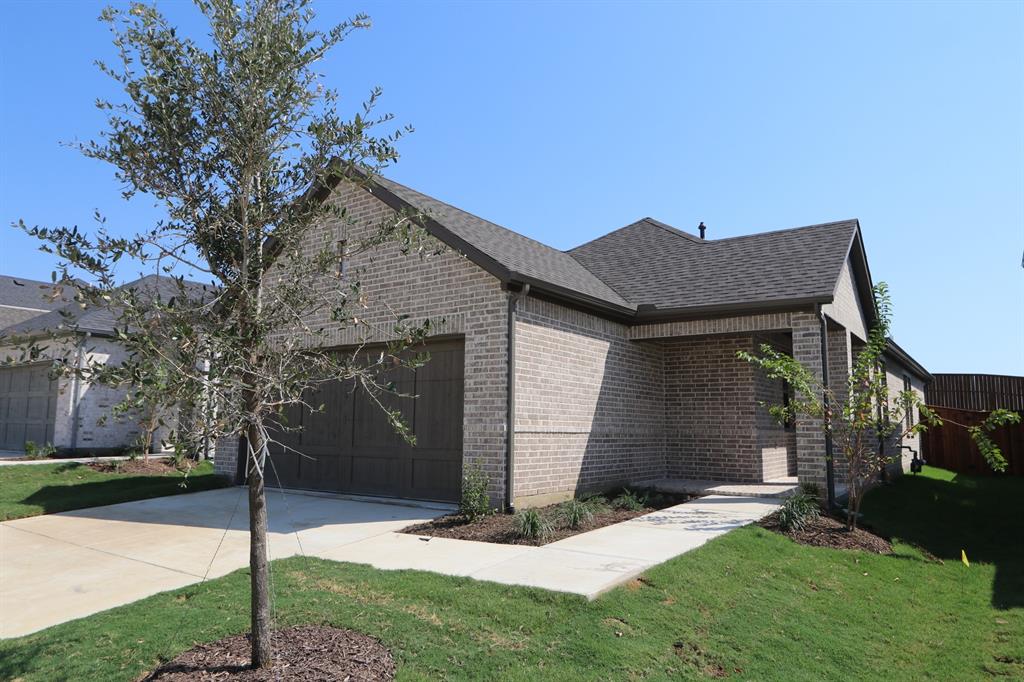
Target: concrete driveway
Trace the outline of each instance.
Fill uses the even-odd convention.
[[[0,525],[0,638],[15,637],[127,603],[161,592],[219,576],[248,565],[248,523],[247,496],[244,488],[228,488],[14,520]],[[359,501],[309,495],[268,491],[269,545],[272,559],[298,554],[301,548],[308,555],[322,555],[338,548],[386,534],[445,513],[443,509]]]
[[[658,564],[703,545],[710,540],[773,512],[782,499],[712,495],[542,546],[504,545],[398,533],[402,528],[446,513],[446,509],[268,491],[270,556],[275,559],[300,554],[333,560],[368,564],[381,569],[410,569],[579,594],[591,599]],[[19,636],[166,591],[225,574],[248,565],[247,496],[244,488],[229,488],[29,518],[0,524],[0,637]]]

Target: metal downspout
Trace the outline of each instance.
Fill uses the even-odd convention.
[[[823,394],[823,406],[825,413],[825,445],[827,504],[830,510],[835,509],[835,488],[833,454],[833,443],[831,431],[831,409],[828,391],[830,387],[829,356],[827,317],[819,304],[818,309],[821,326],[821,343]]]
[[[506,510],[510,513],[514,512],[514,488],[515,458],[514,454],[515,442],[514,428],[515,414],[515,321],[519,299],[529,296],[530,284],[524,284],[518,293],[509,289],[507,343],[507,411],[506,434]]]

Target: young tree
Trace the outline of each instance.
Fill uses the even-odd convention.
[[[382,368],[419,366],[426,359],[403,352],[429,333],[429,321],[414,324],[397,313],[386,331],[395,341],[369,359],[359,349],[343,353],[328,349],[325,330],[307,321],[327,317],[338,325],[368,325],[358,317],[366,303],[356,273],[341,273],[334,241],[315,242],[316,226],[326,220],[351,222],[345,210],[323,200],[334,177],[361,184],[398,158],[395,143],[408,128],[394,128],[391,116],[374,114],[380,90],[371,92],[361,111],[348,120],[338,113],[338,93],[323,85],[313,66],[353,31],[370,25],[363,14],[325,30],[316,29],[310,0],[195,0],[209,24],[209,39],[203,45],[178,33],[154,7],[133,2],[126,10],[105,9],[100,17],[111,26],[120,64],[98,66],[122,87],[124,101],[97,103],[109,116],[100,140],[77,145],[86,156],[111,163],[128,199],[139,193],[159,202],[167,217],[143,232],[122,237],[101,225],[91,234],[72,228],[21,227],[59,257],[56,286],[71,286],[73,275],[85,275],[73,288],[81,307],[103,305],[117,312],[120,342],[129,350],[122,364],[66,368],[108,385],[137,387],[127,397],[168,409],[209,405],[207,437],[240,436],[247,453],[246,481],[249,488],[252,656],[254,668],[272,664],[264,489],[274,417],[285,406],[298,404],[309,410],[308,397],[324,382],[355,380],[382,409],[381,394],[393,388],[378,379]],[[349,255],[395,241],[404,252],[430,256],[437,244],[418,228],[414,215],[398,213],[375,226],[371,237],[348,247]],[[156,291],[146,295],[116,285],[114,267],[127,261],[164,276]],[[386,411],[393,426],[411,439],[397,411]],[[198,288],[184,279],[199,273],[209,284]]]
[[[887,346],[892,313],[887,285],[882,281],[874,289],[877,318],[866,345],[857,356],[842,391],[824,385],[811,370],[792,357],[767,344],[761,346],[759,357],[741,350],[737,356],[760,367],[770,379],[785,380],[794,388],[795,398],[783,405],[765,405],[780,423],[789,423],[801,414],[819,420],[826,435],[831,437],[846,474],[848,502],[847,527],[855,530],[864,494],[888,464],[900,457],[899,451],[889,452],[879,446],[881,442],[894,441],[943,425],[943,420],[926,406],[917,394],[910,390],[902,390],[891,401],[882,362]],[[981,426],[968,428],[993,470],[1001,471],[1007,467],[998,447],[986,436],[996,426],[1019,421],[1019,414],[1005,410],[995,410]],[[920,419],[912,418],[916,410]],[[950,424],[965,426],[946,420]]]

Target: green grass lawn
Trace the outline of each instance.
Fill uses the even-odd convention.
[[[100,472],[82,464],[68,463],[0,466],[0,521],[44,514],[222,487],[227,483],[214,474],[211,462],[203,462],[188,475],[186,488],[180,486],[185,479],[181,473],[161,475],[132,475]]]
[[[1024,479],[955,479],[932,470],[873,492],[864,505],[871,523],[921,544],[927,552],[898,541],[893,557],[806,547],[754,526],[727,534],[590,603],[576,597],[415,572],[384,572],[361,566],[297,557],[272,563],[277,624],[324,623],[353,628],[379,637],[395,652],[400,679],[547,680],[702,679],[713,676],[759,680],[965,680],[1024,677],[1024,608],[1020,586]],[[130,680],[191,645],[247,630],[248,575],[242,570],[219,580],[167,593],[18,639],[0,642],[0,679]],[[969,569],[958,560],[962,548],[972,560]]]

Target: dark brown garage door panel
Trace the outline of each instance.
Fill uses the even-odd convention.
[[[399,410],[416,435],[416,446],[410,446],[393,429],[386,415],[364,390],[349,383],[340,382],[325,386],[308,400],[311,406],[325,406],[322,413],[292,407],[285,416],[284,423],[303,427],[298,432],[277,432],[275,438],[282,443],[272,449],[271,483],[276,483],[274,472],[284,487],[450,501],[457,500],[460,493],[463,426],[463,342],[459,341],[432,342],[419,351],[429,353],[430,361],[415,371],[399,367],[382,379],[394,383],[396,392],[417,395],[415,399],[388,394],[379,398],[386,409]]]
[[[0,449],[21,450],[28,440],[40,444],[53,443],[57,396],[57,381],[50,379],[50,364],[44,363],[32,365],[0,368]]]

